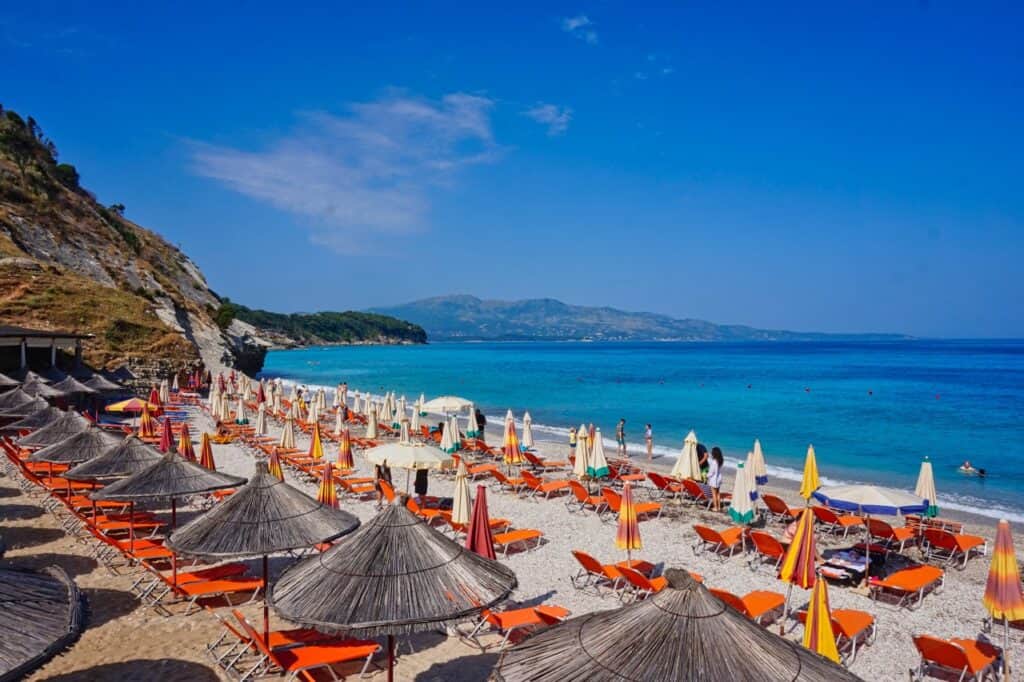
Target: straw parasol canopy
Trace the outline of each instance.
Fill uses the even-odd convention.
[[[1008,521],[1002,518],[998,523],[993,554],[983,599],[983,604],[995,621],[1002,620],[1004,627],[1004,656],[1009,654],[1009,622],[1024,620],[1024,597],[1019,569],[1014,549],[1012,533]]]
[[[76,463],[90,460],[115,447],[120,443],[120,438],[93,425],[63,441],[38,450],[28,457],[28,461],[51,463]]]
[[[618,609],[599,611],[577,617],[542,631],[506,652],[494,671],[494,679],[504,682],[600,682],[650,680],[734,680],[740,682],[798,680],[802,682],[851,682],[860,679],[838,665],[772,633],[717,599],[683,569],[666,570],[667,585],[664,589],[643,600]]]
[[[754,519],[753,498],[756,494],[751,472],[749,472],[744,463],[740,462],[737,466],[732,497],[728,512],[734,522],[740,524],[750,524]]]
[[[18,440],[19,446],[32,448],[43,447],[59,443],[89,427],[91,423],[88,419],[76,412],[67,412],[50,424]]]
[[[64,570],[55,565],[40,571],[19,570],[8,568],[0,569],[0,631],[4,632],[0,640],[0,680],[20,680],[74,642],[85,626],[84,601],[75,583]]]
[[[682,450],[673,467],[670,474],[673,478],[700,480],[701,476],[699,461],[697,450],[698,443],[698,439],[695,431],[691,430],[685,438]]]
[[[132,435],[128,435],[119,443],[102,454],[78,465],[65,473],[63,477],[74,480],[89,480],[115,478],[128,476],[143,470],[161,459],[161,454],[154,448]]]
[[[0,417],[22,420],[52,407],[44,398],[33,398],[19,406],[0,411]],[[4,428],[21,428],[13,423]]]
[[[114,382],[99,374],[94,374],[82,383],[100,393],[112,393],[124,390],[124,387],[119,384]]]
[[[98,393],[99,391],[77,380],[72,376],[69,375],[59,382],[52,384],[51,388],[61,391],[67,395],[93,395]]]
[[[173,452],[169,452],[147,468],[91,494],[92,499],[130,501],[145,499],[160,499],[181,497],[235,487],[245,483],[246,479],[209,470],[197,464],[188,461]]]
[[[38,379],[28,380],[22,384],[21,390],[33,397],[37,396],[48,399],[52,399],[66,397],[69,393],[53,386],[49,385]]]
[[[820,486],[816,457],[813,445],[809,445],[806,456],[801,485],[799,493],[803,498],[809,502],[811,497]]]
[[[0,389],[6,389],[15,387],[20,386],[20,382],[10,377],[5,374],[0,373]]]
[[[937,517],[939,510],[937,503],[937,497],[932,466],[931,462],[926,456],[921,464],[920,470],[915,489],[915,495],[925,501],[926,508],[922,515],[928,517]]]
[[[447,395],[438,397],[421,404],[420,409],[425,412],[444,414],[449,414],[456,413],[471,406],[472,402],[466,399],[456,396]]]
[[[826,580],[817,580],[814,586],[806,619],[802,645],[809,650],[837,663],[841,662],[836,643],[836,639],[831,622],[831,613],[828,596]]]
[[[458,448],[456,444],[455,438],[453,438],[451,422],[447,419],[442,422],[442,426],[441,439],[439,444],[442,451],[450,454],[455,452]]]
[[[608,476],[610,471],[604,452],[603,440],[601,434],[600,429],[596,429],[594,437],[591,445],[587,467],[587,475],[592,478],[600,478]]]
[[[18,407],[33,400],[34,396],[24,392],[21,388],[16,388],[0,395],[0,410],[6,410]]]
[[[41,409],[37,409],[4,427],[4,429],[9,430],[16,431],[24,429],[35,430],[40,429],[50,424],[64,416],[66,412],[50,406],[43,401],[45,406]]]
[[[468,478],[468,472],[464,460],[460,458],[455,478],[455,483],[451,513],[451,521],[455,524],[468,524],[470,520],[470,514],[472,506],[472,502]]]

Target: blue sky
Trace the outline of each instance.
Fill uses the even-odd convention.
[[[676,8],[605,2],[470,7],[440,3],[321,9],[248,3],[219,8],[183,2],[168,8],[80,3],[11,3],[0,9],[0,103],[35,117],[102,202],[126,204],[128,216],[179,244],[198,262],[215,290],[245,304],[283,311],[362,308],[453,292],[500,298],[550,296],[574,303],[607,305],[765,327],[831,331],[896,331],[929,336],[1024,336],[1024,193],[1021,180],[1024,109],[1023,9],[1011,2],[688,3]]]

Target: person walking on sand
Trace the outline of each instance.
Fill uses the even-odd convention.
[[[620,418],[616,430],[617,450],[619,455],[628,458],[628,455],[626,447],[625,432],[625,425],[626,421],[624,418]]]
[[[647,458],[648,463],[651,463],[653,456],[653,436],[652,425],[648,423],[645,428],[645,433],[644,437],[646,446]]]
[[[720,489],[722,481],[722,469],[724,462],[724,458],[722,452],[718,446],[712,448],[709,460],[709,467],[707,479],[707,483],[712,491],[712,503],[713,511],[721,511],[721,506]]]
[[[570,458],[574,458],[576,453],[577,441],[577,431],[576,427],[570,427],[568,436],[569,442],[569,452]]]

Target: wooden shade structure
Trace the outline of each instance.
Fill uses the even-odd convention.
[[[73,480],[92,480],[109,479],[129,476],[145,469],[160,460],[161,454],[154,448],[132,435],[128,435],[119,443],[102,454],[79,465],[64,473],[64,477]]]
[[[121,440],[117,436],[93,425],[59,443],[42,448],[29,456],[28,461],[35,462],[60,463],[75,463],[90,460],[119,445]]]
[[[327,551],[304,561],[287,570],[272,588],[268,601],[283,618],[329,633],[342,633],[354,637],[388,636],[389,680],[393,674],[394,636],[434,630],[463,621],[504,600],[517,585],[515,574],[506,566],[473,553],[429,526],[406,508],[404,496],[400,496],[379,514]]]
[[[92,422],[76,412],[69,411],[50,424],[18,440],[18,445],[22,447],[39,448],[59,443],[89,428]]]
[[[665,574],[669,585],[646,599],[618,609],[590,613],[546,629],[504,653],[492,677],[503,682],[587,682],[685,680],[725,680],[747,682],[798,680],[802,682],[851,682],[861,679],[838,665],[766,630],[716,598],[682,569],[669,569]]]
[[[0,640],[0,680],[16,680],[24,677],[71,644],[80,633],[84,625],[83,601],[77,586],[63,570],[54,566],[41,571],[18,570],[6,568],[0,570],[0,631],[4,632]]]

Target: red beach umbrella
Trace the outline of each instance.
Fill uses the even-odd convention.
[[[195,462],[196,460],[195,454],[187,423],[183,423],[181,426],[177,450],[179,454],[188,461]]]
[[[148,400],[149,403],[155,406],[158,410],[162,407],[162,403],[160,399],[159,392],[156,386],[153,386],[151,389]]]
[[[162,424],[162,428],[159,445],[159,450],[164,453],[170,452],[173,447],[173,443],[172,426],[169,418],[165,417]]]
[[[478,485],[465,544],[466,548],[488,559],[497,560],[489,520],[486,498],[486,488],[482,485]]]
[[[265,392],[264,391],[263,384],[262,382],[258,384],[256,398],[257,404],[261,404],[266,402]]]
[[[208,433],[204,432],[201,441],[201,450],[199,464],[204,467],[212,471],[216,471],[216,467],[212,450],[212,444]],[[193,455],[193,462],[194,460],[194,453]]]
[[[271,453],[268,462],[268,470],[271,475],[275,476],[279,480],[284,481],[284,474],[277,448],[275,446]]]
[[[347,426],[342,433],[337,462],[339,471],[346,471],[354,469],[354,463],[352,453],[350,432]]]

